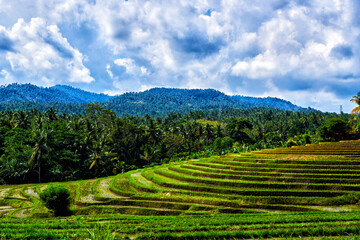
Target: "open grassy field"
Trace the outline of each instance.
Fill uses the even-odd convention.
[[[197,159],[138,170],[106,178],[53,184],[64,184],[72,193],[74,216],[58,218],[51,217],[51,213],[40,203],[39,194],[48,184],[0,185],[0,239],[119,239],[123,238],[146,239],[254,239],[262,238],[297,239],[356,239],[360,238],[360,141],[344,141],[336,143],[326,143],[281,149],[265,150],[251,153],[233,154],[205,159]]]

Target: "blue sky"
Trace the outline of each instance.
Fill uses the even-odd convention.
[[[348,100],[360,90],[360,6],[357,0],[196,0],[183,1],[165,0],[148,1],[134,0],[0,0],[0,84],[21,83],[31,83],[41,86],[64,84],[95,92],[101,92],[113,95],[131,91],[142,91],[153,87],[212,88],[231,94],[263,97],[270,96],[286,99],[304,107],[310,106],[321,110],[338,112],[341,104],[345,113],[350,111],[355,105]]]

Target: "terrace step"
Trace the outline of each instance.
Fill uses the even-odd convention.
[[[231,171],[219,173],[216,170],[212,172],[210,170],[198,168],[187,165],[183,165],[179,167],[169,167],[170,170],[183,174],[187,175],[216,179],[221,179],[251,181],[255,181],[281,183],[310,183],[317,184],[321,183],[326,184],[332,183],[330,184],[360,184],[360,179],[356,180],[349,179],[343,178],[338,179],[324,178],[306,178],[306,176],[301,175],[296,177],[292,176],[262,176],[257,174],[253,175],[236,175]]]
[[[236,168],[217,164],[197,163],[191,163],[182,165],[183,168],[185,168],[203,171],[205,172],[218,173],[237,175],[263,176],[276,177],[289,177],[296,178],[300,177],[315,178],[341,179],[343,178],[348,179],[360,179],[360,175],[356,174],[319,174],[297,173],[282,173],[278,171],[255,171],[244,170],[241,168]]]
[[[104,201],[114,199],[118,199],[127,198],[123,196],[120,196],[112,192],[109,187],[110,183],[113,179],[114,178],[107,178],[105,179],[99,179],[95,182],[93,187],[95,188],[93,189],[94,195],[94,199],[100,201]]]
[[[172,178],[186,182],[203,184],[221,186],[226,186],[244,189],[242,188],[251,189],[253,188],[258,189],[298,189],[321,190],[334,190],[355,191],[360,191],[360,186],[353,185],[327,184],[313,184],[305,183],[307,184],[299,183],[288,183],[264,182],[254,181],[230,180],[224,180],[208,178],[199,178],[194,176],[188,175],[180,174],[168,168],[164,168],[160,170],[154,170],[154,173],[170,178]]]
[[[237,171],[250,172],[267,172],[278,173],[285,174],[283,173],[293,174],[297,173],[310,174],[308,173],[315,174],[341,174],[354,175],[354,178],[358,178],[360,171],[345,170],[339,169],[340,170],[327,169],[306,169],[292,168],[294,169],[286,168],[269,168],[258,166],[260,167],[242,167],[235,164],[224,162],[226,163],[217,162],[213,162],[205,163],[199,162],[197,163],[193,162],[192,165],[203,166],[218,169],[225,169]]]
[[[316,196],[321,197],[332,197],[341,196],[347,193],[344,191],[321,191],[303,190],[299,191],[291,190],[279,190],[257,189],[237,188],[233,187],[223,188],[215,186],[209,186],[205,184],[195,184],[186,182],[176,181],[172,178],[162,175],[158,177],[159,173],[149,174],[149,171],[147,171],[147,178],[160,185],[171,188],[178,189],[189,190],[199,192],[206,192],[224,194],[246,196],[295,196],[312,197]]]

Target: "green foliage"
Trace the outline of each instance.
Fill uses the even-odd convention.
[[[332,205],[340,205],[355,204],[359,204],[360,198],[360,193],[356,192],[352,192],[347,194],[346,194],[342,196],[330,199],[327,202],[327,204]]]
[[[0,111],[0,181],[6,183],[20,183],[65,181],[104,177],[147,166],[152,166],[164,163],[221,154],[228,152],[240,152],[285,146],[288,140],[292,140],[290,145],[302,145],[319,140],[318,129],[326,120],[338,116],[333,113],[277,111],[262,108],[246,109],[211,109],[204,111],[195,110],[188,113],[171,113],[163,117],[153,118],[149,115],[142,117],[129,115],[121,117],[99,104],[87,104],[81,112],[85,114],[61,114],[54,108],[42,109],[27,111]],[[195,91],[199,98],[207,99],[207,97]],[[216,91],[211,93],[213,97],[222,95]],[[70,112],[80,112],[76,110],[69,106]],[[192,96],[191,94],[183,96],[184,100]],[[343,118],[347,120],[351,116],[345,114]],[[221,139],[214,143],[216,137]],[[147,93],[150,101],[151,94]]]
[[[287,147],[297,146],[299,144],[293,139],[289,139],[285,144],[286,148]]]
[[[214,152],[215,152],[219,155],[225,154],[226,152],[232,148],[234,141],[232,138],[229,137],[219,138],[220,137],[216,138],[213,144],[213,148]]]
[[[326,121],[320,128],[320,135],[324,140],[331,141],[337,141],[341,140],[346,139],[349,134],[350,127],[348,123],[345,119],[338,117],[334,118],[331,118]]]
[[[4,86],[0,86],[0,102],[13,102],[11,103],[28,101],[31,102],[38,102],[45,103],[49,102],[68,103],[75,103],[98,102],[104,102],[112,97],[102,94],[97,94],[88,92],[75,88],[68,86],[58,85],[48,88],[39,87],[31,84],[19,84],[15,83],[8,85]]]
[[[235,141],[243,143],[247,143],[251,142],[251,138],[249,136],[245,131],[246,129],[250,129],[250,131],[253,127],[249,120],[245,119],[232,119],[230,123],[228,123],[225,129],[226,132],[228,136],[232,138]]]
[[[69,209],[71,201],[70,192],[67,188],[62,185],[50,185],[43,191],[39,194],[40,199],[42,200],[47,208],[54,211],[55,216],[66,216],[71,214],[70,207]]]
[[[276,98],[257,98],[237,96],[229,96],[216,90],[210,89],[203,90],[199,89],[184,89],[156,88],[146,91],[138,93],[126,93],[120,96],[112,97],[102,94],[97,94],[88,92],[67,86],[58,85],[50,88],[43,88],[28,84],[13,84],[0,87],[0,110],[30,110],[35,108],[42,112],[52,108],[60,112],[72,114],[85,113],[87,108],[86,103],[100,102],[102,108],[110,109],[120,116],[124,116],[127,114],[144,116],[148,114],[153,117],[158,116],[164,116],[172,112],[177,112],[188,113],[196,110],[225,109],[240,108],[238,109],[260,108],[312,112],[314,109],[305,109],[297,106],[287,101]]]
[[[357,131],[355,132],[359,134],[360,132],[360,122],[357,122],[354,127],[354,130]]]
[[[116,214],[95,214],[87,216],[76,216],[65,219],[56,219],[50,218],[38,219],[30,218],[25,221],[21,218],[0,218],[0,238],[5,239],[300,239],[304,238],[315,239],[359,239],[359,212],[334,212],[312,213],[292,213],[236,214],[232,214],[181,216],[135,216]]]

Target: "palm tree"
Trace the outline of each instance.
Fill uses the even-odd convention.
[[[13,117],[12,121],[14,126],[12,127],[15,128],[20,128],[27,129],[30,125],[29,116],[23,111],[16,111],[13,115]]]
[[[34,166],[38,165],[38,180],[40,184],[41,178],[41,167],[43,158],[45,153],[48,153],[50,149],[48,145],[50,141],[52,131],[43,130],[36,132],[35,140],[36,140],[35,146],[34,146],[32,154],[28,163]]]
[[[360,93],[359,91],[355,97],[354,95],[350,101],[354,102],[358,105],[352,110],[351,115],[355,115],[355,117],[358,113],[359,115],[360,109]]]

